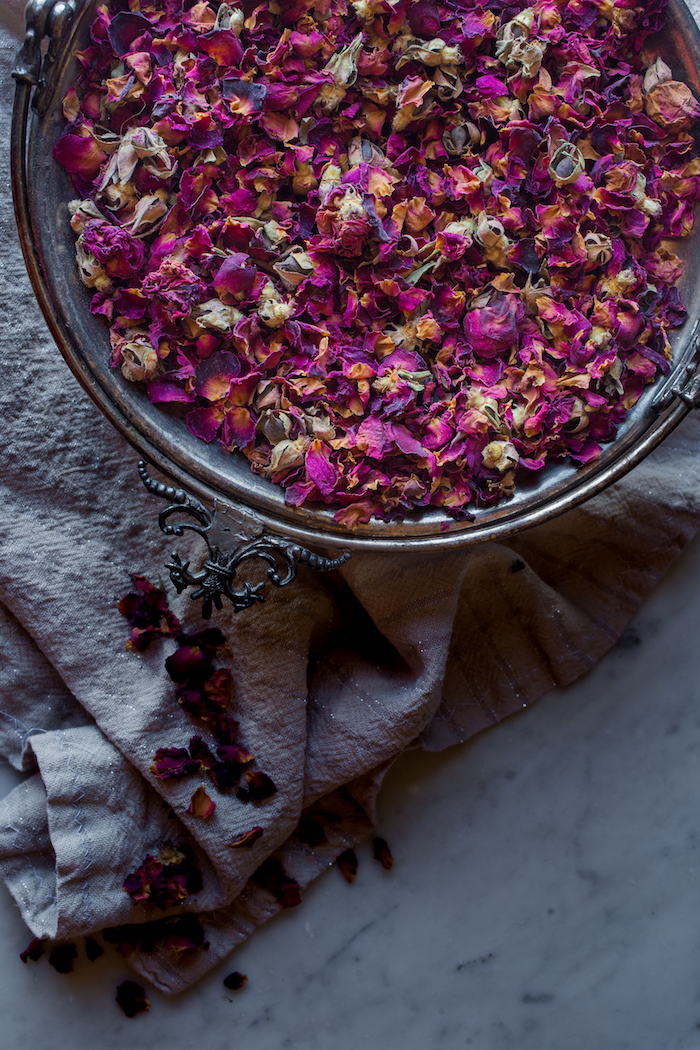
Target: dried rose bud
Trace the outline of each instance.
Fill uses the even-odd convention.
[[[503,473],[517,465],[520,457],[514,446],[510,441],[502,440],[496,440],[489,443],[484,449],[482,455],[482,460],[485,466],[490,469],[495,469]]]
[[[162,366],[157,352],[146,335],[140,335],[123,342],[120,347],[121,369],[124,378],[132,382],[136,382],[153,379],[160,373]]]
[[[199,304],[194,308],[192,315],[198,327],[221,333],[230,332],[243,315],[237,308],[224,304],[219,298],[213,298]]]
[[[337,51],[324,68],[323,72],[333,74],[333,84],[323,84],[316,101],[320,109],[326,114],[332,113],[342,101],[349,87],[357,80],[357,59],[363,45],[363,35],[360,31],[351,43]]]
[[[466,148],[469,141],[469,131],[462,123],[458,127],[446,129],[443,135],[443,144],[448,153],[462,153]]]
[[[94,288],[99,292],[109,293],[113,289],[112,281],[108,276],[104,267],[91,252],[85,249],[80,239],[76,243],[76,260],[81,281],[87,288]]]
[[[514,42],[529,38],[531,34],[535,16],[535,12],[531,8],[527,8],[503,25],[498,31],[496,38],[496,46],[495,53],[497,58],[504,59],[508,57],[509,50]]]
[[[270,410],[262,413],[258,421],[258,425],[268,440],[273,445],[289,439],[296,423],[293,417],[279,410]]]
[[[293,312],[294,308],[293,303],[285,302],[278,291],[272,283],[268,281],[263,287],[258,304],[257,312],[260,320],[270,328],[281,327]]]
[[[287,288],[292,291],[298,287],[301,282],[313,274],[314,270],[314,265],[308,254],[299,247],[295,247],[272,267]]]
[[[585,169],[585,160],[579,149],[573,143],[563,142],[555,151],[550,161],[548,169],[550,176],[558,187],[568,185],[576,180]]]
[[[648,93],[660,84],[672,80],[673,76],[670,67],[658,56],[646,70],[643,83],[643,92]]]
[[[283,440],[276,444],[273,448],[269,464],[265,469],[265,473],[271,475],[291,470],[304,464],[306,452],[309,446],[310,442],[308,437],[304,436],[293,441],[289,440]]]
[[[299,196],[306,196],[311,191],[317,188],[319,184],[313,172],[311,165],[308,162],[296,163],[296,173],[292,180],[292,187],[295,194]]]
[[[236,36],[240,36],[244,22],[244,12],[239,8],[233,8],[227,3],[222,3],[219,7],[214,27],[216,29],[227,30],[231,30]]]
[[[385,168],[390,166],[385,154],[378,146],[367,138],[362,136],[358,136],[353,139],[348,148],[348,162],[351,167],[355,167],[362,163],[370,164],[375,167]]]
[[[105,217],[94,202],[89,199],[84,200],[73,200],[69,202],[68,207],[71,217],[70,224],[75,233],[79,234],[83,232],[89,222],[94,219],[98,219],[104,221]]]
[[[329,199],[331,192],[342,184],[342,171],[340,167],[333,163],[329,162],[323,168],[319,185],[319,196],[322,203],[324,203]]]
[[[612,257],[612,243],[609,237],[604,234],[593,232],[585,233],[584,240],[584,246],[587,252],[588,261],[595,266],[602,265],[606,265]]]
[[[419,62],[429,67],[446,66],[452,66],[463,61],[461,53],[458,47],[448,46],[445,41],[439,38],[435,38],[429,41],[416,41],[408,46],[395,66],[397,71],[411,62]]]

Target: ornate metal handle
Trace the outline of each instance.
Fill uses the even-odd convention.
[[[33,103],[40,113],[44,112],[51,93],[51,76],[56,60],[77,8],[77,0],[29,0],[25,10],[26,33],[24,41],[17,58],[13,76],[16,80],[25,83],[30,87],[36,87]],[[42,39],[47,36],[51,39],[42,61],[41,48]]]
[[[684,373],[681,373],[679,380],[669,391],[656,397],[652,403],[653,409],[660,413],[671,405],[676,397],[692,408],[700,408],[700,371],[697,363],[686,365]]]
[[[329,559],[280,538],[262,535],[262,525],[242,515],[238,521],[223,522],[217,509],[212,511],[183,490],[157,481],[149,475],[145,461],[140,459],[138,466],[139,475],[148,492],[170,502],[159,514],[159,526],[165,535],[181,537],[186,529],[195,532],[205,540],[209,554],[199,571],[191,572],[189,561],[183,561],[175,551],[166,566],[177,592],[181,593],[189,587],[196,588],[190,596],[193,600],[202,600],[202,617],[208,620],[214,607],[222,609],[222,598],[228,599],[236,612],[250,607],[256,602],[264,601],[263,589],[267,581],[252,584],[242,580],[239,590],[234,585],[238,571],[244,563],[255,560],[267,563],[266,576],[275,587],[286,586],[295,579],[299,562],[318,570],[330,571],[345,563],[351,556],[347,552],[335,559]],[[189,515],[194,521],[170,521],[174,514]],[[221,542],[238,541],[234,549],[222,549]]]

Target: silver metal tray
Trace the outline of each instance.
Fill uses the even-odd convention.
[[[583,502],[626,473],[666,437],[700,399],[697,356],[700,327],[700,237],[697,233],[672,245],[687,263],[680,290],[689,315],[684,327],[673,333],[674,366],[669,376],[647,389],[597,463],[581,468],[560,462],[543,469],[535,483],[522,483],[514,497],[489,508],[476,509],[474,522],[456,522],[440,510],[429,509],[389,524],[374,521],[351,532],[333,521],[333,509],[321,506],[294,508],[285,505],[283,489],[252,473],[244,456],[225,452],[217,443],[206,445],[189,434],[184,422],[151,404],[145,392],[110,369],[108,327],[89,311],[90,292],[79,281],[74,258],[74,237],[70,229],[67,203],[75,194],[66,171],[52,160],[51,151],[62,130],[61,100],[78,75],[72,52],[85,38],[95,7],[94,0],[29,0],[27,37],[15,71],[17,82],[12,142],[14,191],[17,220],[29,274],[41,308],[67,364],[108,419],[148,461],[208,505],[224,505],[249,534],[283,535],[292,542],[348,549],[397,550],[443,550],[503,537],[540,523]],[[652,43],[653,48],[700,97],[700,32],[682,0],[671,0],[668,26]],[[43,61],[39,47],[42,36],[49,36],[50,44]]]

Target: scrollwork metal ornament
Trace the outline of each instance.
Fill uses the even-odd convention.
[[[28,0],[25,11],[25,37],[12,74],[16,80],[25,82],[36,88],[33,103],[42,115],[46,110],[47,101],[51,94],[53,73],[57,58],[77,9],[77,0]],[[49,44],[42,59],[41,43],[45,37],[49,37]]]
[[[189,561],[183,561],[177,552],[173,552],[166,566],[178,594],[192,587],[191,599],[202,601],[202,618],[209,619],[215,606],[220,611],[226,598],[237,612],[264,601],[265,580],[254,584],[238,579],[238,572],[244,564],[257,560],[267,564],[265,574],[272,586],[280,587],[287,586],[296,578],[298,563],[305,563],[316,570],[328,571],[338,568],[351,557],[347,551],[335,559],[328,559],[301,546],[276,537],[263,535],[261,527],[241,519],[233,528],[222,526],[216,509],[212,511],[198,500],[181,489],[157,481],[150,476],[145,461],[141,459],[137,467],[146,491],[170,502],[159,514],[159,527],[166,536],[182,536],[185,530],[195,532],[203,538],[207,546],[208,556],[199,571],[191,571]],[[220,543],[228,538],[238,542],[233,550],[223,549]],[[175,514],[189,515],[194,521],[170,521]]]

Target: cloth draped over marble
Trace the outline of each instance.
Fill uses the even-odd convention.
[[[117,609],[117,599],[130,589],[129,571],[157,578],[171,549],[155,525],[159,508],[138,484],[135,453],[99,414],[61,360],[34,301],[16,237],[9,191],[8,159],[3,156],[0,219],[1,466],[0,565],[0,754],[29,777],[0,803],[0,872],[35,936],[63,940],[119,924],[149,921],[162,915],[153,905],[134,905],[123,889],[124,877],[166,842],[193,846],[204,888],[181,907],[201,914],[209,951],[134,953],[129,962],[166,993],[185,989],[280,908],[270,892],[250,878],[271,854],[302,887],[374,827],[376,794],[389,764],[411,744],[437,750],[467,739],[537,699],[547,688],[575,680],[612,647],[644,598],[700,525],[699,421],[692,417],[625,479],[576,510],[503,543],[490,543],[444,555],[357,554],[340,570],[324,576],[302,566],[294,586],[270,594],[267,602],[235,617],[226,611],[214,616],[228,640],[241,742],[277,784],[278,793],[257,807],[209,787],[218,809],[208,822],[186,814],[198,778],[161,782],[148,771],[157,747],[183,747],[198,730],[178,704],[163,661],[175,648],[172,639],[160,639],[141,655],[125,651],[129,628]],[[0,11],[3,141],[9,141],[10,73],[20,41],[20,4],[11,0]],[[327,829],[327,843],[312,848],[295,833],[302,812],[313,805],[342,819]],[[196,604],[172,594],[171,606],[188,630],[201,628]],[[227,846],[253,824],[263,827],[263,836],[248,850]]]

